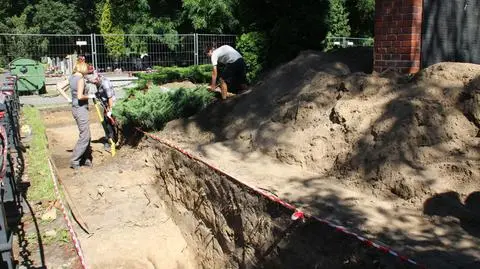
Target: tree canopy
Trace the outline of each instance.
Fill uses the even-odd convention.
[[[371,37],[373,32],[375,0],[214,0],[86,0],[2,0],[0,4],[0,32],[7,33],[74,34],[86,34],[97,33],[108,34],[148,34],[207,33],[240,34],[254,32],[262,35],[268,49],[267,62],[274,64],[292,57],[302,49],[321,49],[323,41],[327,35],[332,36],[339,35],[364,37]],[[141,53],[147,50],[146,45],[132,35],[125,38],[108,38],[106,42],[112,55],[116,57],[115,53]],[[172,47],[176,44],[175,38],[168,37],[168,45]],[[120,47],[125,41],[129,44],[128,48]]]

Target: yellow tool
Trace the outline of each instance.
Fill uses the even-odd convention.
[[[104,109],[102,105],[100,104],[96,98],[93,98],[95,109],[96,107],[97,114],[99,118],[103,128],[105,132],[105,137],[108,137],[108,130],[106,125],[107,123],[105,122],[103,113],[104,113]],[[112,138],[108,138],[108,141],[110,145],[111,153],[111,154],[113,158],[116,154],[116,145]]]

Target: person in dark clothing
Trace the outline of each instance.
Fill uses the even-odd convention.
[[[210,89],[215,91],[217,78],[220,77],[220,86],[222,99],[226,99],[229,92],[236,93],[247,90],[246,67],[245,61],[240,53],[230,46],[224,45],[217,48],[215,44],[213,43],[205,47],[205,53],[210,57],[213,67]],[[220,64],[224,65],[222,72],[219,72],[218,65]]]
[[[89,75],[87,76],[87,80],[88,84],[92,84],[95,89],[95,98],[94,102],[98,102],[101,107],[99,113],[103,114],[102,126],[103,126],[105,133],[104,149],[109,152],[111,152],[113,146],[115,146],[117,140],[117,136],[115,119],[112,114],[112,110],[116,100],[114,88],[110,80],[104,76],[100,75],[94,69],[90,64],[89,69]]]

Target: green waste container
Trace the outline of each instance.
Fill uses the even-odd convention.
[[[30,94],[33,93],[38,94],[42,94],[46,92],[45,85],[45,77],[44,66],[39,62],[31,59],[23,58],[19,58],[9,63],[10,74],[17,76],[17,90],[20,95]]]

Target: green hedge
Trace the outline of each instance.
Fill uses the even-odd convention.
[[[156,84],[163,84],[172,82],[177,81],[182,81],[187,80],[197,84],[198,83],[210,83],[211,77],[212,65],[200,65],[200,66],[178,67],[155,67],[155,71],[152,73],[140,73],[135,75],[138,77],[146,81],[151,80]]]
[[[206,87],[199,87],[192,89],[186,89],[182,88],[166,92],[150,91],[146,94],[139,92],[135,95],[135,98],[120,101],[114,108],[113,114],[118,118],[123,125],[129,126],[140,127],[146,130],[157,130],[162,128],[169,121],[179,118],[191,116],[203,109],[214,100],[214,93],[208,91]]]
[[[250,83],[255,82],[262,71],[265,67],[266,59],[268,52],[267,44],[268,44],[265,34],[258,32],[250,32],[241,35],[237,40],[236,46],[241,53],[246,63],[247,67],[247,78]]]

